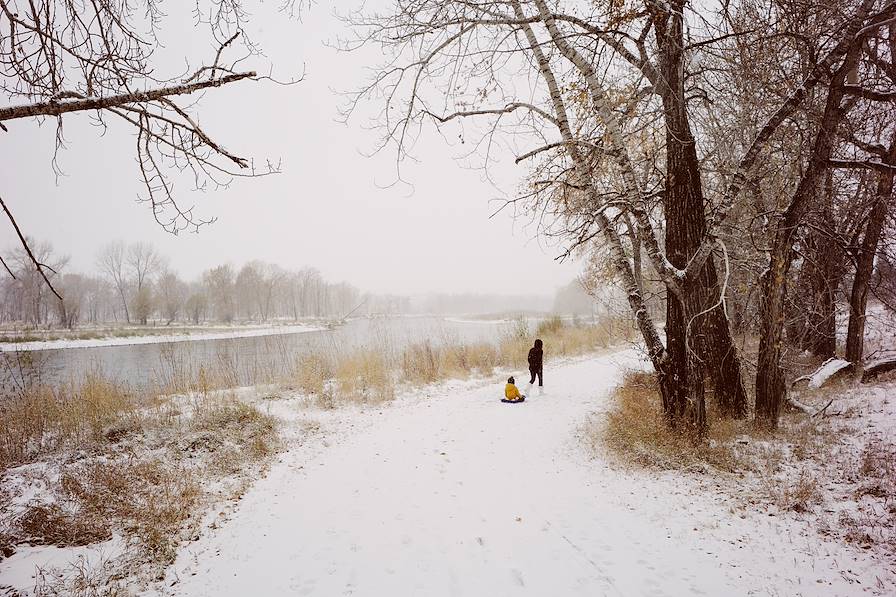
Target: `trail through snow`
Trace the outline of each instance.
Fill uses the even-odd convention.
[[[347,595],[588,595],[844,595],[885,593],[893,588],[891,574],[861,551],[827,540],[798,519],[737,511],[720,491],[695,491],[696,482],[681,475],[621,470],[590,454],[578,434],[588,414],[605,411],[608,395],[627,367],[639,365],[633,352],[571,362],[545,371],[549,390],[517,406],[499,403],[503,384],[467,385],[434,398],[407,400],[357,416],[369,418],[331,446],[317,450],[291,449],[244,497],[230,519],[181,550],[165,581],[149,591],[154,595],[202,596]]]

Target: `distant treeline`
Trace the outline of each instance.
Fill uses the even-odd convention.
[[[161,324],[247,321],[266,322],[276,319],[341,318],[350,315],[391,315],[421,313],[449,314],[470,313],[546,312],[558,309],[566,313],[590,314],[591,302],[576,281],[560,290],[555,297],[544,295],[429,294],[416,297],[365,293],[351,284],[330,282],[315,268],[288,270],[275,264],[254,260],[237,267],[227,263],[207,269],[194,279],[184,279],[154,247],[147,243],[109,243],[98,252],[93,271],[86,273],[68,270],[68,258],[60,255],[47,242],[30,242],[36,258],[43,266],[53,288],[47,285],[33,262],[22,249],[9,249],[7,264],[12,275],[0,279],[0,322],[38,326],[55,326],[71,328],[87,324]]]

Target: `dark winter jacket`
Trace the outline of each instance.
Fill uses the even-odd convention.
[[[533,348],[531,348],[528,354],[528,363],[530,371],[542,371],[543,357],[542,340],[536,338]]]

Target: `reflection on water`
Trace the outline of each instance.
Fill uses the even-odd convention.
[[[277,380],[292,371],[298,356],[308,352],[340,353],[359,348],[372,348],[391,356],[412,343],[428,340],[435,345],[471,342],[495,342],[509,330],[509,325],[490,322],[454,321],[433,317],[355,319],[334,330],[270,336],[189,341],[185,342],[49,350],[3,354],[0,377],[4,393],[15,392],[25,384],[36,382],[53,385],[81,380],[90,373],[98,373],[108,378],[140,388],[155,387],[172,388],[207,372],[228,376],[227,385],[247,385]]]

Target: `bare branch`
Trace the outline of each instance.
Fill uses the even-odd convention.
[[[56,290],[50,281],[44,270],[46,268],[56,273],[53,269],[39,262],[32,251],[25,237],[21,231],[14,217],[1,197],[0,198],[0,203],[9,220],[13,226],[22,246],[26,252],[29,258],[41,275],[46,284],[57,298],[62,302],[63,298]],[[6,266],[4,261],[4,268]]]

